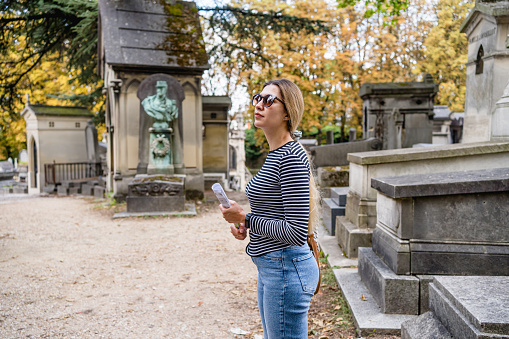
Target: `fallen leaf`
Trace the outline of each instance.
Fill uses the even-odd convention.
[[[367,298],[363,295],[361,295],[360,299],[364,301],[367,301]]]
[[[202,306],[203,302],[201,300],[198,304],[198,307]]]

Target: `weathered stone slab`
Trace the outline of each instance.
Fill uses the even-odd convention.
[[[68,189],[69,191],[68,187],[61,185],[57,185],[57,195],[61,196],[68,195]]]
[[[411,264],[411,260],[410,241],[402,240],[390,232],[386,230],[381,226],[379,226],[373,231],[372,240],[372,249],[380,258],[394,273],[406,275],[412,273]]]
[[[18,194],[27,194],[28,192],[28,187],[26,186],[14,186],[13,189],[13,193]]]
[[[53,193],[55,191],[56,187],[55,185],[51,184],[47,185],[45,185],[43,189],[44,192],[49,193]]]
[[[317,183],[320,187],[344,187],[348,186],[349,182],[349,172],[347,167],[317,167],[317,175],[316,177]]]
[[[94,186],[94,197],[97,198],[101,199],[105,198],[105,194],[106,190],[105,188],[99,185],[95,185],[97,186]]]
[[[9,187],[0,187],[0,194],[9,194],[13,192],[13,188]]]
[[[505,275],[509,274],[509,246],[486,246],[479,245],[479,249],[484,248],[487,253],[480,252],[472,253],[470,246],[461,246],[464,248],[455,253],[453,248],[447,248],[444,252],[436,251],[423,252],[411,250],[411,274],[428,274],[473,275],[486,276]],[[497,254],[498,250],[502,250],[506,253],[501,254]]]
[[[364,228],[358,228],[349,221],[346,217],[342,216],[338,216],[336,219],[336,230],[335,235],[337,243],[343,250],[343,251],[348,258],[358,258],[358,247],[372,247],[372,230]]]
[[[80,194],[81,190],[79,187],[70,187],[69,190],[69,194],[71,195],[75,195]]]
[[[136,197],[127,196],[126,200],[127,202],[127,212],[131,213],[144,212],[162,212],[183,211],[185,207],[185,201],[184,197],[162,196],[158,196]]]
[[[183,211],[185,207],[184,185],[185,177],[180,175],[145,175],[138,176],[129,184],[128,191],[128,195],[126,199],[128,213],[149,212],[164,212]]]
[[[430,307],[454,338],[509,338],[509,296],[509,276],[490,277],[468,276],[463,277],[455,276],[436,276],[433,283],[429,285]]]
[[[318,232],[317,245],[318,243],[319,248],[324,254],[327,259],[327,261],[331,267],[339,268],[346,267],[350,268],[353,267],[357,267],[358,261],[355,259],[347,258],[340,248],[337,244],[335,237],[330,235],[323,225],[320,225],[317,230]]]
[[[419,314],[419,279],[413,276],[397,275],[386,265],[380,259],[371,248],[359,248],[359,275],[380,307],[383,313],[416,315]]]
[[[84,195],[90,195],[88,196],[94,195],[94,185],[88,184],[83,184],[81,188],[81,194]]]
[[[454,339],[447,330],[441,322],[436,317],[432,312],[427,312],[414,319],[406,321],[402,323],[401,330],[401,339]]]
[[[355,192],[351,190],[348,192],[347,199],[346,210],[345,214],[348,219],[357,227],[363,229],[370,228],[374,228],[376,225],[376,199],[363,199]]]
[[[371,178],[371,186],[375,189],[393,198],[421,197],[430,196],[482,193],[493,192],[509,192],[509,167],[507,168],[498,168],[485,170],[454,172],[426,174],[418,174],[379,178]]]
[[[419,275],[415,276],[420,280],[420,314],[423,314],[430,311],[429,304],[429,284],[433,282],[434,276],[428,275]]]
[[[349,187],[331,187],[330,190],[330,198],[339,206],[346,206],[347,196],[349,191]]]
[[[310,151],[313,163],[315,167],[340,166],[345,166],[349,164],[347,157],[348,153],[372,151],[382,149],[382,143],[379,139],[373,138],[362,140],[358,140],[351,142],[310,147]]]
[[[392,334],[399,335],[401,331],[401,324],[406,321],[417,318],[417,315],[389,314],[382,313],[378,305],[373,297],[362,281],[357,269],[353,268],[333,269],[333,271],[341,290],[350,307],[356,328],[359,336],[367,336],[374,333],[381,334]]]
[[[322,210],[323,214],[323,218],[322,218],[324,225],[327,229],[331,235],[335,235],[336,225],[336,216],[345,216],[345,207],[338,206],[333,199],[329,198],[322,199],[323,203]]]

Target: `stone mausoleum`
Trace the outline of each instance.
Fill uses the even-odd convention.
[[[474,8],[462,24],[460,29],[462,33],[466,33],[468,45],[467,80],[465,98],[465,114],[463,132],[463,142],[496,141],[509,141],[509,111],[507,102],[509,95],[509,7],[507,1],[477,0]]]
[[[229,179],[229,111],[231,102],[229,97],[202,97],[201,92],[202,74],[209,66],[196,7],[193,2],[178,1],[174,2],[131,0],[120,1],[99,0],[100,19],[99,50],[99,73],[104,80],[107,99],[106,118],[108,149],[108,172],[106,176],[108,189],[114,192],[114,196],[121,199],[127,195],[129,183],[138,175],[148,175],[161,173],[183,177],[185,182],[185,193],[187,198],[202,198],[207,179],[218,181],[225,185]],[[145,104],[150,102],[161,107],[154,110]]]
[[[32,104],[27,99],[27,103],[21,114],[26,122],[27,143],[28,151],[28,194],[37,194],[43,192],[45,185],[54,184],[54,175],[45,174],[45,168],[55,163],[63,165],[71,163],[75,164],[74,171],[89,171],[91,165],[93,172],[98,161],[97,142],[93,142],[92,138],[87,137],[87,130],[94,127],[90,125],[93,114],[84,107],[55,106]],[[93,173],[87,173],[93,177]]]

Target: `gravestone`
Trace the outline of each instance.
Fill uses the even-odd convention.
[[[18,156],[19,158],[18,164],[27,164],[28,162],[28,153],[26,149],[24,149],[20,151]]]
[[[92,120],[89,120],[85,129],[86,141],[87,157],[89,163],[96,163],[100,161],[99,156],[99,150],[98,141],[97,130]]]
[[[175,78],[165,74],[155,74],[146,78],[139,86],[137,95],[141,102],[139,140],[139,162],[135,178],[128,184],[127,203],[127,213],[150,213],[184,211],[185,205],[185,180],[183,159],[182,138],[182,102],[185,96],[182,86]]]

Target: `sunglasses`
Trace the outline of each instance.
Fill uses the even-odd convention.
[[[266,107],[270,107],[274,102],[276,100],[280,101],[284,106],[285,104],[285,102],[277,97],[273,95],[268,94],[270,95],[263,96],[260,94],[255,94],[252,99],[252,105],[255,106],[261,101],[263,106]]]

